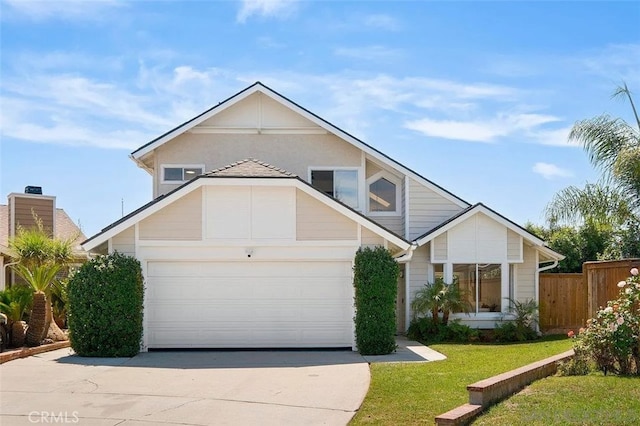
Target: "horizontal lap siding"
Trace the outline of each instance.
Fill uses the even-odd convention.
[[[362,246],[384,246],[384,238],[383,238],[363,226],[361,229],[361,242]]]
[[[135,256],[135,234],[134,227],[132,226],[118,234],[112,238],[111,247],[112,252],[117,251],[121,253],[126,255]]]
[[[507,235],[507,253],[509,261],[519,261],[521,258],[521,254],[522,244],[521,237],[516,233],[511,230],[508,230]]]
[[[54,231],[54,200],[49,198],[40,199],[31,197],[23,197],[17,196],[13,198],[14,205],[15,223],[16,231],[20,225],[25,228],[29,228],[34,226],[35,222],[33,214],[35,213],[42,222],[44,229],[52,235]]]
[[[426,285],[428,281],[428,265],[430,253],[428,245],[425,245],[416,249],[413,254],[412,261],[407,265],[410,269],[410,296],[408,300],[409,304],[413,300],[415,293]]]
[[[409,191],[409,238],[413,239],[419,236],[438,225],[460,211],[460,207],[413,179],[409,179],[410,184]]]
[[[516,279],[516,296],[517,300],[522,301],[529,299],[535,299],[535,277],[537,268],[536,261],[536,252],[534,248],[528,246],[524,246],[524,262],[516,266],[517,270]]]

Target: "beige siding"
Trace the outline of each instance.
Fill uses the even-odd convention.
[[[511,230],[508,230],[507,235],[507,250],[508,260],[513,261],[519,261],[521,258],[522,241],[520,235],[519,235]]]
[[[517,269],[516,276],[516,281],[515,285],[516,299],[523,301],[527,299],[535,299],[535,276],[537,268],[536,261],[536,250],[528,245],[524,245],[524,249],[523,253],[524,263],[515,265]]]
[[[309,166],[320,167],[362,167],[362,157],[359,149],[331,134],[298,134],[198,134],[186,133],[168,142],[157,149],[156,162],[157,196],[168,192],[179,186],[174,184],[161,184],[161,164],[204,164],[207,171],[222,167],[246,158],[255,158],[286,170],[308,180]]]
[[[375,163],[371,161],[367,160],[366,163],[366,179],[367,179],[379,172],[383,169]]]
[[[141,240],[200,240],[202,237],[202,198],[201,189],[197,189],[188,194],[141,221],[139,227],[139,236]]]
[[[385,228],[401,236],[404,236],[404,221],[402,216],[371,216],[372,221],[373,220]]]
[[[297,210],[297,228],[296,233],[298,241],[317,240],[357,240],[357,224],[336,211],[310,196],[301,191],[297,191],[296,212]]]
[[[427,244],[418,248],[414,252],[412,259],[407,265],[410,270],[410,296],[408,300],[409,304],[412,301],[416,292],[427,284],[428,280],[428,265],[430,257],[430,251]]]
[[[416,238],[454,215],[461,210],[461,208],[415,180],[410,178],[409,193],[409,239]]]
[[[361,227],[361,246],[367,246],[371,247],[376,246],[384,246],[385,239],[364,227]]]
[[[112,252],[117,251],[126,255],[135,256],[135,234],[134,227],[132,226],[125,230],[115,236],[111,240],[111,248]]]
[[[251,128],[255,129],[294,128],[320,128],[314,123],[267,96],[260,93],[254,93],[243,100],[231,106],[202,123],[198,127],[209,126],[225,128]]]
[[[439,261],[445,261],[448,259],[447,236],[447,231],[433,240],[434,254],[433,253],[434,260]]]

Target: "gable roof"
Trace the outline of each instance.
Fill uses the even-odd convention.
[[[97,234],[82,242],[82,247],[88,251],[98,246],[117,234],[199,187],[207,185],[207,181],[213,179],[242,179],[260,181],[267,179],[280,179],[290,181],[292,185],[339,212],[376,233],[405,251],[412,245],[409,241],[375,222],[361,213],[332,197],[320,191],[294,174],[255,159],[246,159],[212,171],[199,176],[187,182],[170,192],[155,199],[103,229]]]
[[[418,237],[414,240],[419,246],[423,245],[451,229],[472,216],[478,213],[482,213],[516,233],[523,237],[524,239],[543,251],[545,255],[553,259],[561,260],[566,257],[561,254],[556,252],[547,247],[545,241],[516,223],[481,203],[478,203],[459,212],[455,215]]]
[[[380,161],[393,167],[414,178],[435,192],[459,206],[465,208],[471,205],[464,200],[409,168],[394,160],[390,157],[336,126],[294,102],[258,81],[246,88],[193,118],[181,124],[132,152],[130,156],[139,166],[146,169],[146,167],[141,160],[144,156],[165,143],[221,112],[256,92],[260,92],[301,115],[320,127],[350,143]]]

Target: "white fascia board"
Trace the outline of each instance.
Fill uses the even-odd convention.
[[[193,191],[204,186],[293,186],[297,188],[352,220],[384,238],[405,251],[412,245],[363,217],[294,177],[268,178],[200,177],[136,214],[119,224],[83,244],[83,249],[89,251],[130,227]]]
[[[136,160],[136,161],[148,153],[154,150],[159,146],[183,133],[188,131],[199,124],[209,119],[218,113],[223,111],[256,92],[261,90],[262,86],[257,84],[237,94],[233,97],[229,99],[222,105],[219,104],[220,108],[214,107],[207,113],[199,117],[194,119],[183,125],[176,128],[142,149],[131,154],[132,159]]]
[[[559,261],[564,259],[567,257],[545,246],[541,246],[536,249],[541,253],[547,257],[551,258],[550,262],[551,261],[555,261],[555,260]]]
[[[521,236],[524,240],[528,241],[537,247],[545,247],[545,242],[517,226],[516,226],[509,221],[482,205],[479,205],[458,217],[444,226],[424,237],[417,240],[416,241],[420,247],[440,235],[455,227],[465,220],[478,213],[482,213]]]
[[[393,160],[340,129],[332,125],[289,100],[259,83],[235,95],[218,108],[214,107],[207,113],[183,125],[176,128],[151,144],[130,156],[138,164],[142,157],[166,142],[190,130],[196,126],[253,94],[259,92],[284,105],[318,126],[350,143],[378,161],[400,171],[416,180],[446,199],[463,208],[469,207],[469,205],[401,164]]]
[[[85,251],[89,251],[93,249],[123,231],[158,211],[196,189],[202,187],[203,183],[201,178],[198,178],[176,191],[172,193],[122,222],[110,229],[96,236],[80,245]]]

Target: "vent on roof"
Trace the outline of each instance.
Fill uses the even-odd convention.
[[[38,186],[26,186],[25,189],[25,194],[33,194],[42,195],[42,187]]]

